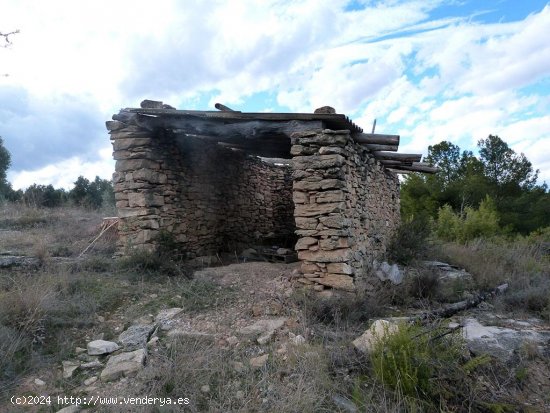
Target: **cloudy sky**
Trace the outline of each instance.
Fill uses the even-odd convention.
[[[216,101],[242,111],[312,112],[315,107],[331,105],[368,130],[377,118],[377,132],[401,134],[401,152],[426,153],[428,145],[449,139],[463,149],[475,149],[476,141],[496,133],[518,152],[523,152],[540,172],[540,182],[550,182],[550,6],[547,0],[426,0],[410,1],[388,0],[300,0],[118,1],[3,0],[0,9],[0,32],[20,30],[10,47],[0,49],[0,135],[13,158],[8,178],[16,189],[37,183],[69,188],[78,176],[110,178],[115,167],[104,122],[122,107],[137,107],[143,98],[160,100],[182,109],[212,110]]]

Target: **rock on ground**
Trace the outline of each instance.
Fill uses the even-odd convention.
[[[398,325],[390,322],[386,320],[376,320],[361,336],[354,340],[352,344],[354,345],[356,349],[364,353],[369,353],[377,342],[388,334],[392,334],[398,331]]]
[[[269,356],[269,354],[265,354],[261,356],[260,356],[250,359],[250,366],[253,368],[257,369],[261,368],[265,366],[268,360]]]
[[[126,351],[131,351],[146,347],[147,342],[150,336],[155,328],[155,325],[151,324],[137,324],[131,326],[125,331],[119,335],[118,340],[122,344]]]
[[[100,355],[109,354],[119,349],[121,347],[117,343],[109,341],[101,340],[96,340],[87,344],[87,350],[89,355]]]
[[[71,361],[62,361],[63,371],[63,378],[67,379],[73,376],[74,371],[80,367],[80,363],[79,362]]]
[[[101,372],[100,379],[105,382],[112,381],[124,376],[125,377],[133,377],[143,368],[146,357],[146,349],[140,349],[132,352],[123,353],[116,355],[110,357],[104,370]]]
[[[463,323],[463,334],[468,346],[469,350],[476,355],[483,354],[488,354],[504,360],[509,359],[515,351],[519,349],[524,343],[533,343],[540,347],[548,346],[550,339],[550,331],[537,331],[532,327],[524,326],[520,329],[516,329],[493,326],[484,326],[477,320],[473,318],[466,318]]]

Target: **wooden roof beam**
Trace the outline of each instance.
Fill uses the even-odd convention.
[[[423,156],[420,154],[410,154],[396,153],[380,151],[373,152],[373,156],[378,159],[393,160],[407,162],[419,162]]]
[[[377,134],[373,133],[357,133],[352,135],[356,142],[361,143],[370,144],[393,145],[399,145],[400,140],[400,136],[398,135]]]

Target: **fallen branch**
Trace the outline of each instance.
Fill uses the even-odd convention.
[[[508,284],[505,283],[487,292],[476,294],[474,298],[451,304],[442,308],[424,313],[410,319],[409,322],[414,323],[418,322],[422,323],[431,321],[438,318],[447,318],[461,311],[476,307],[482,302],[492,298],[505,292],[508,288]]]

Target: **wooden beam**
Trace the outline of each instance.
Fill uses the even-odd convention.
[[[439,169],[435,167],[429,166],[427,164],[419,163],[414,163],[411,165],[403,165],[399,166],[397,165],[390,167],[393,169],[401,171],[416,172],[420,172],[433,174],[439,172]]]
[[[361,143],[375,144],[390,145],[399,145],[400,137],[399,135],[394,135],[367,133],[358,133],[352,135],[356,142]]]
[[[361,145],[365,147],[371,151],[391,151],[395,152],[399,149],[397,145],[385,145],[373,144],[361,143]]]
[[[215,108],[221,111],[231,112],[235,112],[234,110],[220,103],[215,103]]]
[[[407,164],[412,165],[413,162],[411,160],[410,162],[399,160],[380,159],[379,158],[379,162],[386,166],[400,165]]]
[[[402,170],[392,168],[388,168],[386,169],[395,174],[410,174],[414,173],[412,171]]]
[[[419,162],[423,156],[420,154],[412,154],[394,153],[390,152],[375,151],[373,154],[375,158],[380,159],[393,160],[409,162]]]

